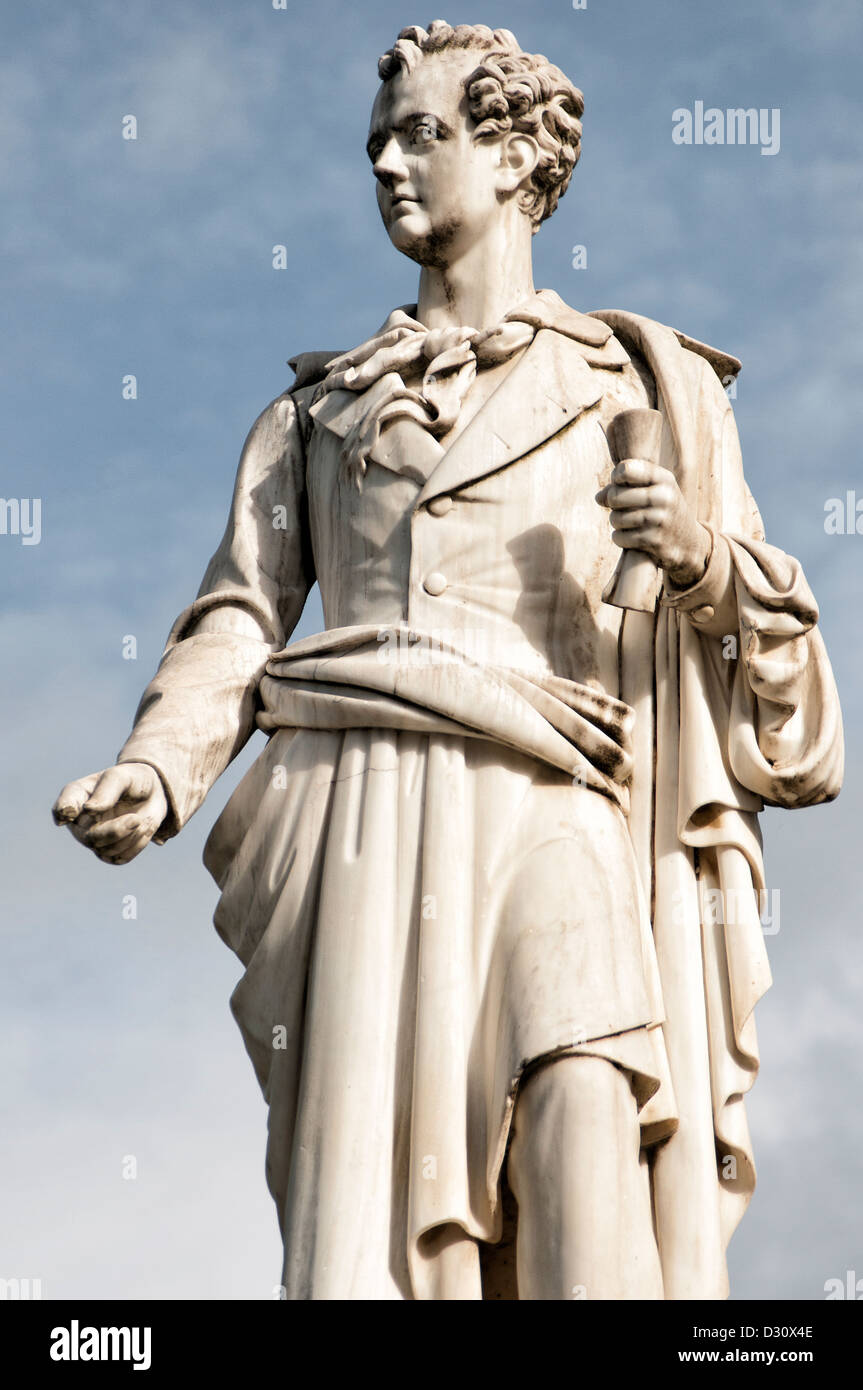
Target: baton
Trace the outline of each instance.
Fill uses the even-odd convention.
[[[602,601],[621,608],[650,613],[655,611],[662,574],[652,557],[645,552],[634,549],[625,549],[622,554],[612,577],[602,594]],[[607,439],[615,464],[631,458],[643,459],[658,464],[659,460],[662,416],[656,409],[636,408],[620,412],[611,421],[607,431]]]

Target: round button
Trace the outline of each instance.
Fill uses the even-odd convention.
[[[691,610],[689,615],[692,621],[696,623],[700,623],[707,622],[714,617],[715,611],[713,605],[702,605]]]
[[[432,596],[439,596],[447,589],[447,581],[442,573],[433,570],[425,579],[423,586],[426,592]]]
[[[447,514],[453,507],[453,500],[451,496],[447,495],[443,495],[429,500],[428,507],[428,511],[433,515],[437,517],[441,517]]]

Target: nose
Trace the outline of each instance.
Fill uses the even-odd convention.
[[[408,173],[400,146],[395,136],[391,136],[382,149],[374,163],[373,170],[375,177],[387,190],[392,190],[397,181],[407,178]]]

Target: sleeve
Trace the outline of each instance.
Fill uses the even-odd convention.
[[[169,804],[168,814],[153,839],[160,844],[175,835],[202,803],[207,792],[254,731],[259,702],[258,687],[267,659],[285,646],[298,621],[314,578],[307,514],[304,450],[297,410],[290,393],[282,394],[263,411],[250,431],[242,452],[229,518],[222,542],[210,561],[195,601],[180,613],[171,630],[158,670],[142,696],[131,733],[116,761],[149,763],[160,774]]]
[[[714,693],[721,691],[728,713],[727,761],[737,781],[769,803],[792,808],[832,800],[840,791],[844,762],[844,742],[840,706],[831,667],[818,626],[818,608],[798,560],[765,541],[760,515],[743,476],[739,440],[731,406],[712,370],[703,381],[698,407],[708,433],[702,447],[703,477],[713,481],[700,490],[701,518],[714,539],[711,555],[703,578],[685,591],[667,585],[662,602],[682,615],[710,648],[704,665],[712,670]]]

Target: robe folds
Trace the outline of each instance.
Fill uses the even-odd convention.
[[[754,1189],[755,1173],[743,1102],[759,1067],[753,1009],[770,982],[757,896],[765,883],[757,816],[764,803],[804,807],[836,796],[842,779],[842,720],[812,596],[798,562],[767,543],[743,473],[733,414],[719,379],[740,364],[653,321],[616,310],[581,316],[545,290],[537,297],[535,334],[490,398],[448,445],[408,419],[386,425],[372,450],[361,490],[343,465],[342,442],[357,429],[357,398],[345,390],[315,395],[329,354],[297,359],[297,382],[259,417],[244,448],[228,528],[194,602],[179,617],[119,760],[149,762],[160,772],[171,808],[156,840],[176,834],[256,726],[270,739],[213,828],[204,859],[222,889],[215,926],[246,967],[231,1002],[270,1109],[267,1172],[285,1240],[284,1282],[288,1298],[482,1298],[479,1259],[465,1259],[457,1286],[441,1284],[434,1236],[444,1225],[462,1230],[466,1246],[501,1238],[500,1175],[519,1082],[529,1065],[572,1051],[604,1056],[628,1075],[639,1112],[667,1299],[726,1297],[726,1247]],[[621,613],[600,600],[619,554],[593,497],[612,468],[604,431],[617,409],[649,404],[663,413],[662,457],[714,541],[705,577],[684,592],[666,586],[657,614]],[[326,632],[288,644],[314,579],[321,586]],[[262,637],[231,629],[231,612],[255,616]],[[218,612],[225,631],[197,624]]]

